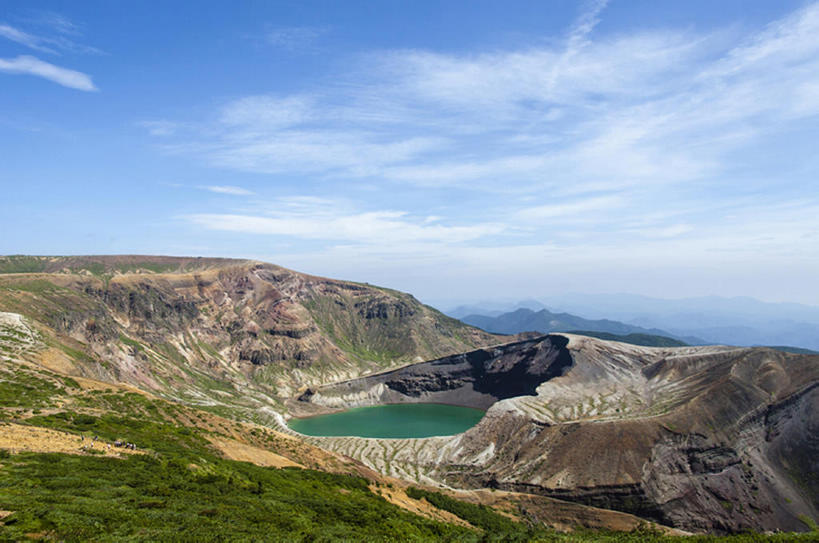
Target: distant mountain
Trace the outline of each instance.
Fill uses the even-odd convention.
[[[663,347],[678,347],[687,346],[687,343],[665,336],[635,333],[622,335],[605,332],[585,331],[572,331],[568,333],[593,337],[601,339],[642,346]],[[800,353],[803,354],[811,354],[809,353]]]
[[[674,326],[705,327],[732,324],[736,325],[776,321],[789,321],[819,324],[819,307],[794,303],[778,303],[766,302],[748,297],[731,297],[709,296],[674,299],[656,298],[633,294],[592,294],[567,293],[544,297],[541,301],[552,310],[563,311],[585,315],[589,318],[609,318],[629,322],[642,318],[673,319]]]
[[[819,349],[819,307],[793,303],[769,303],[746,297],[729,298],[713,296],[682,299],[660,299],[628,294],[570,294],[549,297],[544,300],[550,308],[583,315],[589,318],[612,318],[638,327],[663,329],[678,337],[693,336],[701,338],[706,342],[739,345],[792,345],[815,350]]]
[[[567,313],[553,313],[546,309],[535,311],[525,308],[521,308],[514,311],[497,316],[479,315],[475,314],[466,316],[460,319],[464,322],[493,333],[512,334],[529,331],[547,333],[560,331],[583,330],[621,335],[636,334],[671,337],[688,343],[701,344],[705,342],[696,337],[679,337],[666,331],[654,328],[650,329],[606,319],[591,320]]]
[[[819,352],[813,350],[795,347],[787,346],[766,346],[769,348],[780,351],[788,353],[797,354],[813,354],[811,355],[819,354]]]
[[[537,311],[542,309],[546,309],[546,306],[537,300],[530,299],[519,301],[515,303],[495,302],[479,302],[475,304],[461,305],[449,310],[444,311],[445,314],[457,319],[461,319],[470,315],[482,315],[495,317],[522,308]]]

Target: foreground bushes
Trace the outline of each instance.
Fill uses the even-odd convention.
[[[673,538],[645,529],[630,533],[604,532],[580,532],[565,534],[517,522],[489,508],[460,501],[439,493],[410,487],[407,492],[413,499],[422,499],[467,521],[474,529],[440,523],[404,511],[371,492],[366,479],[311,470],[266,468],[216,457],[200,433],[175,424],[111,415],[97,416],[59,413],[27,419],[29,423],[75,432],[92,433],[110,441],[122,438],[138,443],[148,453],[120,458],[103,456],[23,453],[12,455],[0,450],[0,510],[14,512],[0,521],[0,541],[27,540],[29,534],[62,541],[462,541],[466,542],[573,541],[694,543],[719,540],[741,543],[748,541],[811,541],[812,535],[757,536]]]

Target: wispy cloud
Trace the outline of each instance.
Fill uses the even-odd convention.
[[[250,96],[225,104],[210,128],[216,138],[180,143],[170,149],[204,156],[224,167],[268,173],[308,173],[342,177],[372,177],[424,185],[452,185],[493,190],[500,175],[519,188],[538,190],[582,184],[589,188],[616,188],[648,183],[682,183],[719,174],[725,164],[725,156],[782,120],[799,121],[819,112],[815,89],[819,82],[819,4],[808,7],[733,45],[724,34],[667,30],[593,39],[593,33],[606,2],[592,2],[569,33],[564,45],[460,56],[419,50],[382,52],[365,56],[336,87],[291,95]]]
[[[22,55],[12,59],[0,59],[0,71],[13,74],[25,74],[32,75],[44,78],[66,87],[72,88],[84,91],[94,91],[98,90],[93,83],[89,76],[81,72],[60,67],[41,60],[35,57],[26,55]]]
[[[206,185],[204,186],[198,186],[197,188],[211,192],[222,194],[241,196],[246,196],[255,194],[251,191],[238,186],[222,185]]]
[[[35,50],[48,53],[56,54],[55,50],[49,47],[43,46],[43,39],[15,28],[6,24],[0,24],[0,36]]]
[[[179,123],[163,120],[155,120],[151,121],[141,121],[136,123],[137,125],[147,129],[149,134],[153,136],[169,136],[174,134],[179,126]]]
[[[33,16],[28,18],[27,21],[34,24],[46,27],[57,33],[65,35],[82,36],[82,31],[79,25],[64,15],[52,11],[42,10],[37,10]]]
[[[598,35],[598,23],[605,14],[605,1],[592,2],[560,39],[526,48],[454,54],[428,50],[374,51],[345,66],[331,84],[291,94],[274,93],[240,97],[221,105],[211,117],[177,132],[163,148],[222,168],[265,175],[274,180],[297,178],[323,189],[340,186],[369,198],[369,208],[327,206],[306,200],[274,203],[270,209],[211,210],[184,217],[190,223],[208,229],[322,241],[320,252],[288,256],[314,270],[313,262],[381,262],[425,262],[430,268],[482,269],[500,273],[518,267],[534,281],[542,270],[560,260],[580,276],[597,261],[636,274],[661,259],[682,269],[722,265],[736,272],[765,254],[801,263],[819,256],[804,249],[807,240],[819,239],[816,202],[794,203],[816,177],[767,153],[782,135],[802,130],[814,135],[819,101],[819,3],[813,3],[755,31],[669,29]],[[440,199],[440,209],[428,209]]]
[[[559,218],[584,216],[589,213],[611,212],[614,210],[623,206],[624,202],[623,198],[619,196],[598,196],[589,198],[577,199],[570,201],[560,201],[560,202],[524,208],[518,212],[518,217],[526,221],[538,221],[549,220]]]
[[[50,12],[43,12],[40,16],[30,20],[35,26],[44,27],[48,35],[37,34],[17,28],[5,23],[0,23],[0,36],[34,50],[44,53],[58,55],[64,52],[83,54],[103,54],[99,49],[78,42],[71,37],[77,37],[82,35],[78,26],[62,15]]]
[[[279,27],[270,29],[265,33],[265,39],[270,45],[293,52],[304,52],[311,51],[314,47],[317,41],[327,30],[319,27]]]
[[[464,242],[502,233],[507,227],[499,223],[490,222],[466,226],[441,224],[426,217],[413,217],[408,212],[394,210],[362,211],[350,209],[346,203],[312,198],[290,198],[270,203],[268,212],[260,214],[222,213],[185,214],[184,219],[205,229],[317,240],[326,240],[351,244],[377,245],[384,248],[394,244],[411,244],[429,242],[448,244]]]

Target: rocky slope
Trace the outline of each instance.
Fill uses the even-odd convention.
[[[204,405],[254,408],[271,405],[305,387],[497,343],[501,339],[463,324],[421,304],[410,295],[372,286],[310,276],[261,262],[219,259],[128,256],[92,257],[0,257],[0,295],[0,310],[23,315],[41,329],[63,370],[76,375],[130,384],[170,397]]]
[[[393,402],[439,401],[460,405],[491,406],[481,423],[459,436],[413,440],[375,440],[356,438],[310,438],[314,443],[358,458],[377,469],[410,479],[462,487],[489,487],[540,494],[633,513],[694,531],[804,530],[818,517],[819,500],[819,357],[756,348],[706,347],[653,348],[639,347],[566,334],[549,336],[473,352],[308,391],[292,404],[312,404],[325,408]]]

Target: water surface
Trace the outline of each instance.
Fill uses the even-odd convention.
[[[381,438],[415,438],[452,435],[460,433],[477,424],[485,413],[483,410],[457,406],[438,404],[391,404],[368,407],[354,408],[342,412],[299,419],[295,417],[288,422],[290,428],[300,433],[315,436],[351,436]]]

